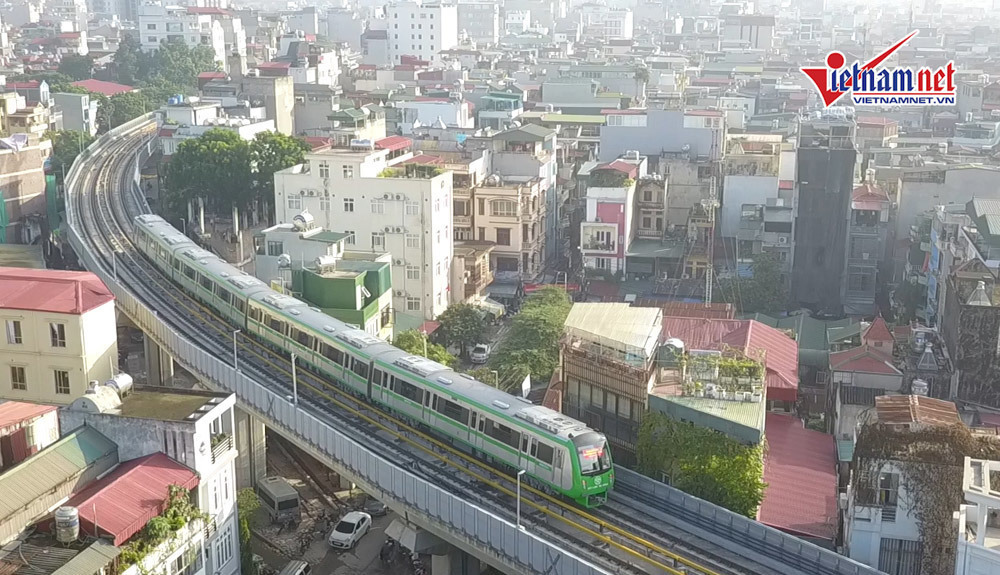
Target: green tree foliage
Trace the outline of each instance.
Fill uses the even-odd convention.
[[[62,59],[58,67],[58,73],[63,74],[77,81],[87,79],[93,77],[93,60],[90,56],[70,55],[66,55]]]
[[[533,381],[547,384],[558,364],[560,337],[572,304],[565,291],[559,287],[550,286],[537,291],[527,298],[520,312],[513,318],[510,331],[492,355],[489,366],[499,372],[500,388],[507,390],[519,387],[526,375],[530,374]]]
[[[257,566],[253,560],[252,539],[251,525],[253,516],[260,506],[259,498],[252,488],[245,488],[238,491],[237,496],[237,505],[241,562],[241,575],[256,575]]]
[[[406,330],[395,337],[392,343],[397,347],[407,352],[415,355],[422,356],[447,366],[454,365],[456,358],[449,353],[443,346],[427,341],[427,337],[423,334],[416,330]],[[424,352],[425,346],[426,343],[426,356]]]
[[[148,54],[142,51],[138,42],[130,34],[124,34],[118,50],[115,54],[113,62],[118,83],[140,87],[154,108],[162,105],[171,95],[191,93],[197,86],[197,75],[202,72],[218,70],[218,66],[211,49],[202,45],[190,46],[186,43],[179,41],[163,43],[154,53]]]
[[[255,170],[255,185],[258,197],[264,205],[268,206],[273,214],[274,188],[274,172],[302,163],[310,147],[304,140],[275,132],[262,132],[257,134],[250,144],[251,159]]]
[[[709,429],[677,421],[658,413],[645,414],[639,433],[637,448],[638,467],[641,472],[658,480],[665,473],[674,487],[753,519],[763,497],[766,485],[763,481],[763,450],[761,446],[749,446]]]
[[[486,323],[479,309],[467,303],[459,303],[449,306],[436,320],[441,324],[437,332],[442,342],[447,346],[459,346],[461,350],[461,355],[465,355],[468,349],[477,344],[481,339],[486,330]]]
[[[183,141],[178,147],[167,168],[166,181],[169,192],[167,199],[168,209],[175,213],[184,213],[184,206],[191,200],[201,197],[214,212],[224,213],[234,205],[243,208],[254,199],[251,188],[252,176],[250,144],[233,131],[213,128],[200,137]]]
[[[103,105],[107,111],[103,118],[99,114],[98,119],[99,126],[101,123],[101,119],[106,118],[108,129],[113,129],[134,119],[150,111],[154,108],[142,93],[136,92],[128,92],[115,95],[108,99]]]
[[[273,204],[273,178],[274,172],[302,162],[307,145],[299,139],[271,132],[261,133],[251,142],[244,141],[236,132],[223,129],[212,129],[199,137],[182,142],[168,165],[166,177],[168,210],[182,215],[188,201],[203,197],[211,210],[217,213],[226,213],[234,204],[242,210],[260,198],[267,205]]]
[[[780,266],[774,256],[768,253],[754,254],[752,268],[753,276],[749,278],[733,278],[722,281],[719,289],[715,290],[716,300],[731,303],[736,307],[739,313],[775,313],[785,311],[788,305],[789,297],[785,282],[781,278]]]
[[[81,150],[85,149],[95,140],[89,134],[78,131],[65,131],[53,132],[46,132],[46,138],[52,141],[53,148],[52,155],[52,167],[57,178],[61,179],[63,174],[68,171]]]
[[[893,299],[900,309],[897,318],[900,323],[909,323],[915,319],[917,310],[926,305],[926,288],[915,282],[903,281],[896,289],[893,294]]]
[[[491,386],[495,386],[499,383],[498,379],[499,373],[487,367],[477,367],[463,372],[481,382]]]

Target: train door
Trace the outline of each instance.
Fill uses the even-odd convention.
[[[527,456],[529,448],[529,443],[534,440],[526,433],[521,434],[520,450],[518,460],[518,468],[521,470],[528,470],[527,466],[529,462]]]

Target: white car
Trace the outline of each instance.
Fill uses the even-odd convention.
[[[347,514],[341,519],[331,532],[328,538],[329,544],[334,548],[347,550],[352,549],[363,536],[370,530],[372,522],[371,516],[367,513],[355,511]]]
[[[490,346],[483,344],[478,344],[472,349],[470,360],[475,364],[485,364],[489,360],[490,354]]]

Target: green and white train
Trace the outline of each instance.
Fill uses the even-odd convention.
[[[571,499],[586,507],[597,507],[605,501],[614,481],[612,458],[604,435],[569,417],[498,390],[436,362],[407,353],[366,332],[331,317],[293,297],[272,291],[265,283],[241,271],[198,246],[157,215],[143,215],[135,218],[135,241],[141,251],[180,287],[241,329],[274,348],[297,355],[298,360],[332,379],[339,387],[424,426],[496,466],[525,471],[538,487]]]

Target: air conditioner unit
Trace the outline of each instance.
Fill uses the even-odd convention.
[[[384,232],[386,233],[390,233],[392,232],[392,228],[391,226],[387,226],[384,228]]]
[[[786,244],[789,238],[782,236],[778,238],[778,243],[781,244]]]
[[[395,196],[395,200],[400,201],[404,200],[406,199],[404,195],[402,194],[396,194]]]
[[[404,260],[400,259],[396,259],[395,261],[394,259],[394,264],[398,266],[401,266],[405,264]]]
[[[404,296],[405,295],[403,291],[404,290],[396,290],[395,292],[395,296],[400,297]]]
[[[402,227],[395,227],[394,230],[395,233],[404,233],[405,231],[406,230]]]
[[[388,193],[384,193],[382,197],[387,200],[390,199],[391,199],[392,195]]]

